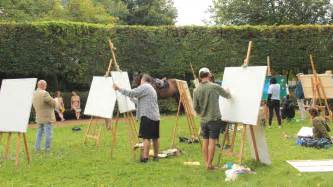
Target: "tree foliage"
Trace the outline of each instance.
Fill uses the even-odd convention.
[[[322,24],[329,23],[332,19],[331,15],[332,5],[329,0],[213,0],[213,4],[210,8],[210,12],[212,13],[212,21],[218,24],[228,25],[232,24],[236,25],[247,24],[265,24],[269,25],[278,24],[278,25],[285,24]]]
[[[172,0],[123,0],[127,5],[128,11],[129,9],[129,14],[126,19],[126,22],[130,25],[148,25],[152,26],[157,25],[174,25],[176,16],[177,16],[177,12],[176,8],[175,8]]]
[[[175,22],[176,14],[176,10],[173,4],[172,0],[0,0],[0,20],[13,21],[19,22],[26,21],[49,20],[65,20],[95,23],[112,24],[116,22],[119,24],[156,25],[173,25]]]

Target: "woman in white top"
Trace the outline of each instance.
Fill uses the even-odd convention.
[[[280,86],[275,78],[271,78],[270,83],[270,85],[268,91],[268,98],[269,116],[269,124],[270,128],[271,128],[273,116],[275,114],[273,113],[275,109],[275,111],[277,118],[279,127],[280,129],[282,124],[281,120],[280,103],[280,90],[281,90]]]
[[[56,91],[54,101],[55,99],[56,105],[55,110],[59,117],[60,117],[61,121],[64,121],[65,120],[63,114],[65,110],[63,99],[61,95],[61,92],[60,91]]]

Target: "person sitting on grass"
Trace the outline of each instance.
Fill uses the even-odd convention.
[[[206,166],[207,170],[215,169],[212,164],[214,156],[216,143],[218,139],[221,132],[225,131],[226,125],[221,119],[221,115],[219,107],[219,97],[231,98],[229,91],[224,89],[217,84],[211,82],[211,74],[208,68],[201,68],[199,71],[200,85],[194,90],[193,97],[193,105],[196,112],[200,115],[201,119],[201,134],[203,137],[203,141],[202,148],[204,159]]]
[[[327,121],[322,116],[321,118],[320,113],[318,109],[314,107],[312,107],[309,111],[310,115],[312,119],[313,131],[313,138],[318,139],[324,138],[328,140],[331,144],[332,143],[331,136],[330,138],[328,131],[329,133],[330,129],[328,125],[327,126]]]
[[[122,94],[129,97],[137,99],[137,117],[140,121],[139,138],[142,138],[144,142],[143,141],[144,146],[143,155],[140,162],[147,162],[149,158],[149,152],[150,148],[151,140],[153,141],[154,157],[154,161],[158,161],[159,144],[159,140],[160,132],[159,134],[160,122],[160,116],[158,103],[157,98],[157,94],[155,90],[151,84],[152,79],[148,74],[144,74],[141,79],[140,86],[132,90],[127,90],[120,88],[115,84],[113,86],[114,89],[119,91]]]

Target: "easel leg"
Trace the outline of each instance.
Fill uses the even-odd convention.
[[[119,112],[117,112],[117,117],[115,123],[112,124],[111,128],[112,136],[111,151],[111,158],[113,157],[113,153],[116,145],[116,137],[117,127],[119,119]]]
[[[7,140],[7,144],[5,145],[4,158],[6,161],[8,158],[9,150],[10,146],[10,142],[12,134],[10,131],[8,134]]]
[[[180,111],[181,101],[179,101],[178,109],[176,117],[176,124],[173,130],[172,142],[172,146],[170,147],[175,148],[175,141],[176,137],[179,124],[179,115]]]
[[[246,139],[246,125],[243,125],[242,137],[241,142],[240,148],[239,159],[239,164],[243,163],[242,162],[242,159],[244,150],[244,146]]]
[[[233,134],[232,137],[232,141],[230,147],[230,151],[232,154],[234,147],[236,138],[237,130],[238,125],[236,124],[234,124]]]
[[[96,146],[99,146],[100,144],[100,138],[102,130],[102,124],[100,125],[97,124],[99,127],[96,139]]]
[[[21,137],[21,133],[16,134],[19,136],[17,136],[16,149],[16,166],[20,165],[19,164],[19,159],[20,147]]]
[[[90,118],[92,119],[90,119],[88,127],[85,134],[84,143],[85,145],[87,142],[88,134],[89,134],[92,123],[93,117]]]
[[[253,145],[253,146],[255,153],[256,161],[259,161],[259,155],[257,146],[254,132],[253,128],[254,127],[250,125],[249,127],[250,129],[251,138]]]
[[[0,132],[0,145],[1,143],[3,134],[4,133]]]
[[[28,165],[30,162],[30,156],[27,143],[27,138],[25,133],[23,133],[24,146],[26,155],[27,157]]]
[[[218,159],[217,166],[219,167],[220,165],[222,156],[224,149],[227,139],[229,139],[229,129],[228,131],[229,127],[229,123],[226,127],[225,133],[223,138],[220,150],[218,157]]]

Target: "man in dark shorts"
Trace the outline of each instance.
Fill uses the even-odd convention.
[[[152,79],[148,74],[144,74],[141,79],[140,86],[132,90],[127,90],[120,88],[114,84],[114,89],[119,91],[123,95],[136,99],[137,107],[137,117],[140,121],[139,137],[143,139],[144,149],[143,153],[143,157],[141,158],[141,162],[147,162],[149,157],[149,152],[150,148],[151,140],[153,141],[154,156],[154,160],[158,160],[159,144],[159,136],[160,116],[158,104],[157,99],[157,94],[155,90],[150,83],[151,83]]]
[[[194,107],[196,111],[201,117],[201,134],[203,137],[203,143],[202,148],[203,154],[207,169],[210,170],[214,169],[212,164],[214,156],[216,143],[219,137],[219,134],[225,130],[226,124],[221,120],[221,116],[219,106],[219,97],[221,96],[229,99],[231,96],[229,91],[224,89],[220,85],[210,82],[212,74],[211,74],[208,68],[201,68],[199,71],[199,77],[201,81],[199,86],[194,90],[193,97],[193,101]]]

